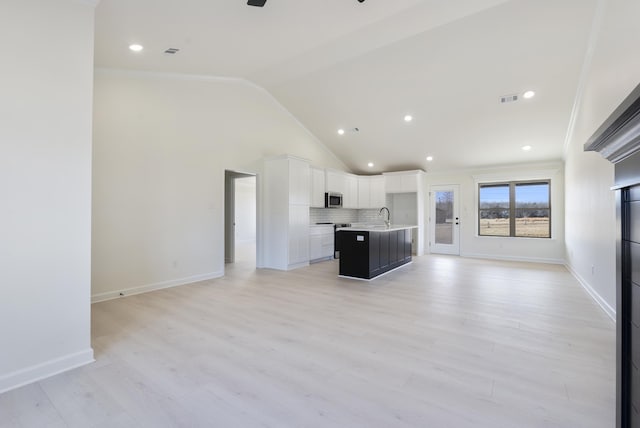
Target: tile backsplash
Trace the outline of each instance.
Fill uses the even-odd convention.
[[[383,217],[379,215],[380,209],[359,209],[358,212],[358,222],[365,223],[383,223],[386,218],[386,212]]]
[[[358,211],[360,210],[354,209],[328,208],[310,208],[310,224],[313,224],[321,222],[340,223],[349,223],[356,222],[358,218]]]
[[[358,222],[365,223],[380,223],[385,220],[379,215],[379,209],[345,209],[310,208],[310,224],[321,223],[319,222],[342,223],[354,223]]]

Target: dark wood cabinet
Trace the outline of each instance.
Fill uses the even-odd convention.
[[[367,232],[367,236],[370,236],[372,234],[379,234],[379,243],[380,264],[379,268],[381,272],[385,272],[389,270],[390,261],[389,238],[389,232],[386,232],[383,234],[372,232]],[[372,250],[375,251],[375,248]]]
[[[624,188],[619,191],[621,228],[620,263],[619,304],[617,309],[620,313],[618,317],[619,357],[619,385],[621,396],[626,398],[621,401],[621,427],[635,427],[640,426],[640,185]]]
[[[339,275],[366,279],[370,279],[403,265],[411,261],[411,228],[387,231],[355,231],[343,230],[336,232],[340,234],[341,248],[339,270]]]

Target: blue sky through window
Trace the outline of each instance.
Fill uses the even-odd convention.
[[[547,205],[549,202],[549,183],[535,183],[533,184],[520,184],[516,185],[516,201],[520,203],[537,203],[543,205]],[[486,186],[482,186],[480,189],[480,201],[483,203],[500,203],[504,202],[508,203],[509,199],[509,185],[505,184],[506,185]]]
[[[536,203],[543,206],[549,205],[549,185],[546,183],[537,183],[535,184],[524,184],[516,185],[516,199],[517,203]]]

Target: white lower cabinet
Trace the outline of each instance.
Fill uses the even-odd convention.
[[[309,228],[309,258],[311,262],[329,259],[333,257],[334,249],[334,230],[333,225],[311,225]]]
[[[309,234],[308,230],[309,214],[309,209],[308,205],[292,205],[289,206],[289,231],[288,235],[289,239],[288,268],[295,267],[309,262],[309,247],[308,240]]]
[[[322,258],[322,237],[318,235],[310,235],[309,240],[309,250],[310,262]]]

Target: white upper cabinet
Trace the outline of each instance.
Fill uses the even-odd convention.
[[[344,195],[347,191],[347,174],[343,172],[334,170],[326,170],[326,192],[332,192],[339,193]]]
[[[387,193],[401,193],[402,186],[401,185],[401,177],[396,175],[385,175],[385,188]]]
[[[328,170],[326,172],[326,192],[335,192],[343,195],[343,208],[358,208],[358,176],[351,174],[335,170]]]
[[[316,168],[311,167],[311,185],[310,206],[316,208],[322,208],[326,205],[324,203],[325,191],[326,193],[325,184],[325,173],[324,169]]]
[[[386,195],[385,178],[381,175],[368,177],[370,178],[370,208],[380,208],[386,205]]]
[[[353,209],[358,208],[358,176],[350,174],[346,174],[346,180],[347,186],[346,191],[343,195],[343,208],[351,208]]]
[[[309,190],[310,176],[310,169],[308,164],[303,161],[294,160],[289,161],[288,165],[289,167],[289,203],[309,206],[310,202],[310,194]]]
[[[419,188],[419,183],[422,176],[422,171],[404,171],[400,172],[384,173],[386,193],[408,193],[417,192]]]
[[[358,178],[358,208],[371,208],[371,198],[370,191],[371,187],[370,176],[362,176]]]
[[[381,174],[376,176],[362,176],[358,177],[358,208],[368,209],[371,208],[380,208],[386,205],[385,184],[385,179]]]

